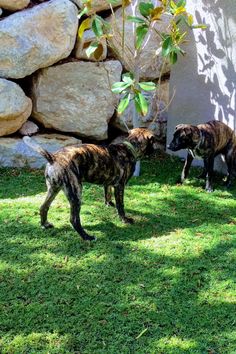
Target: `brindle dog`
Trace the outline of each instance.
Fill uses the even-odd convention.
[[[136,128],[131,130],[127,140],[121,144],[111,145],[104,147],[91,144],[84,144],[65,147],[54,153],[50,153],[39,146],[28,137],[24,137],[24,142],[43,156],[48,161],[45,172],[47,188],[48,189],[46,198],[40,209],[41,225],[45,228],[54,227],[47,220],[47,216],[50,205],[60,190],[63,190],[70,204],[70,221],[74,228],[84,240],[95,240],[93,236],[88,235],[81,225],[80,215],[82,188],[82,181],[104,185],[105,203],[112,206],[111,195],[111,188],[114,187],[114,191],[117,211],[119,216],[124,223],[132,223],[133,219],[126,216],[124,209],[124,189],[126,184],[134,172],[135,168],[136,160],[153,153],[158,147],[156,138],[153,132],[144,128]]]
[[[212,183],[214,160],[215,156],[220,154],[224,155],[228,170],[228,175],[226,185],[229,187],[231,183],[233,174],[233,160],[234,150],[236,146],[236,137],[232,129],[222,122],[216,121],[210,121],[204,124],[200,124],[196,126],[187,124],[180,124],[176,126],[173,139],[167,147],[173,151],[177,151],[181,149],[187,149],[188,151],[187,157],[181,175],[181,183],[187,178],[192,161],[196,157],[204,159],[204,168],[202,174],[198,177],[207,179],[205,189],[209,192],[213,192]]]

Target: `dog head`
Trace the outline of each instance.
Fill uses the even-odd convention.
[[[199,141],[200,137],[200,133],[198,128],[199,127],[188,124],[180,124],[176,126],[173,138],[171,142],[167,147],[169,150],[173,151],[177,151],[181,149],[187,149],[187,148],[191,149],[195,147]]]
[[[141,158],[145,156],[148,156],[154,153],[158,148],[158,143],[157,138],[154,133],[150,130],[145,128],[135,128],[131,130],[130,129],[129,135],[126,140],[130,142],[133,146],[136,152],[138,158]]]

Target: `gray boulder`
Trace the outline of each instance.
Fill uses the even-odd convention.
[[[7,17],[0,22],[0,76],[7,78],[22,78],[33,73],[40,68],[47,67],[68,56],[71,52],[74,46],[77,32],[78,22],[77,14],[79,9],[69,0],[52,0],[36,6],[30,9],[15,13]]]
[[[20,128],[30,115],[32,110],[32,103],[31,99],[26,96],[21,88],[15,83],[5,79],[0,79],[0,136],[8,135],[16,132]]]
[[[92,138],[100,140],[107,138],[107,133],[108,123],[112,116],[119,99],[118,95],[112,94],[110,87],[113,83],[120,80],[122,68],[119,61],[108,61],[103,63],[83,62],[78,61],[76,62],[71,62],[45,69],[35,75],[33,82],[33,117],[41,123],[47,128],[52,128],[64,132],[70,132],[80,136]]]
[[[20,167],[41,168],[45,166],[46,160],[40,155],[25,144],[21,138],[15,138],[8,137],[4,138],[0,138],[0,166],[5,167],[12,167],[16,168]],[[50,152],[54,152],[61,148],[65,146],[77,144],[81,144],[81,141],[75,138],[66,136],[58,134],[44,134],[38,135],[32,138],[35,142]]]
[[[110,9],[110,5],[109,1],[105,0],[92,0],[91,3],[91,9],[88,14],[90,15],[91,14],[105,10]],[[83,0],[72,0],[73,2],[81,8],[83,8]],[[122,4],[122,0],[115,0],[117,1],[113,1],[112,6],[114,7],[118,6]]]

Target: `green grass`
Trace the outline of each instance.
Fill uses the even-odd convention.
[[[190,177],[183,187],[174,184],[181,171],[182,164],[178,159],[161,157],[143,162],[141,177],[131,179],[125,194],[126,214],[135,218],[135,225],[123,225],[114,209],[103,206],[103,191],[101,187],[85,184],[81,216],[85,230],[98,237],[96,243],[83,242],[69,224],[69,206],[63,194],[58,195],[50,210],[48,219],[56,225],[55,229],[44,231],[39,226],[38,210],[44,198],[46,190],[42,171],[33,171],[1,169],[0,198],[0,353],[14,354],[23,353],[75,353],[80,354],[101,353],[176,354],[181,353],[232,354],[236,352],[236,188],[225,192],[219,175],[214,179],[215,193],[209,194],[203,190],[203,182],[196,179],[199,169],[192,169]]]

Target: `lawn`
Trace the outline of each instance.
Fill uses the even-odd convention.
[[[204,182],[196,179],[199,169],[192,169],[189,180],[182,186],[174,184],[183,166],[179,159],[161,156],[143,162],[141,177],[131,179],[125,193],[126,214],[135,218],[135,225],[123,225],[112,208],[107,208],[103,203],[103,191],[101,187],[85,184],[83,196],[82,221],[86,230],[97,237],[97,242],[89,243],[81,240],[69,223],[69,210],[66,198],[60,193],[49,211],[49,220],[54,223],[55,229],[43,231],[39,225],[38,211],[46,192],[43,171],[1,169],[0,204],[0,352],[9,354],[28,353],[127,354],[176,354],[181,353],[232,354],[236,352],[236,188],[226,192],[219,175],[214,179],[215,191],[209,195],[203,189]]]

